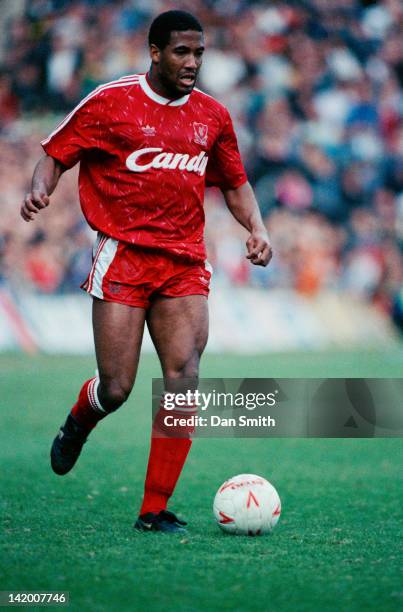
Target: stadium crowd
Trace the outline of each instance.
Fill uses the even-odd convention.
[[[64,176],[53,198],[52,209],[27,225],[18,218],[19,204],[28,188],[33,167],[42,152],[38,142],[84,96],[98,84],[128,74],[147,70],[149,61],[146,43],[147,26],[155,15],[170,8],[181,8],[195,13],[205,26],[207,46],[199,86],[229,106],[250,180],[254,186],[274,245],[275,258],[267,270],[250,266],[244,256],[245,232],[232,220],[217,192],[209,190],[206,197],[208,254],[218,277],[224,282],[272,287],[293,287],[304,295],[312,295],[324,288],[335,288],[372,301],[399,320],[402,297],[403,209],[403,41],[401,33],[403,6],[398,0],[305,0],[296,2],[240,0],[27,0],[24,12],[6,23],[0,70],[0,183],[2,187],[2,214],[0,218],[0,279],[16,286],[25,285],[43,293],[75,291],[87,274],[93,237],[79,212],[75,170]]]

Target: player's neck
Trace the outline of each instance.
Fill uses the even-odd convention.
[[[171,100],[175,100],[183,97],[183,94],[172,95],[172,92],[167,89],[160,80],[151,67],[149,71],[146,74],[146,78],[149,85],[154,92],[160,96]]]

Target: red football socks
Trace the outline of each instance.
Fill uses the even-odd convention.
[[[142,515],[151,512],[158,513],[162,510],[166,509],[168,501],[174,490],[191,446],[192,441],[190,439],[158,438],[152,436],[150,453],[145,484],[143,501],[140,513]]]
[[[96,426],[96,424],[108,414],[102,407],[98,399],[97,390],[99,382],[99,378],[95,377],[85,382],[79,394],[78,400],[71,410],[71,414],[78,423],[90,431]]]
[[[164,417],[169,416],[175,418],[190,418],[197,413],[194,406],[181,407],[180,411],[163,409],[162,403],[153,423],[150,452],[146,476],[143,501],[140,512],[141,515],[151,512],[158,513],[166,508],[169,499],[172,495],[182,470],[192,443],[190,436],[194,428],[190,420],[188,425],[176,428],[164,426]]]
[[[150,512],[157,513],[166,508],[169,499],[173,493],[190,449],[192,442],[190,436],[194,428],[192,418],[197,412],[195,406],[178,407],[173,410],[167,410],[161,405],[153,423],[150,452],[145,483],[144,496],[140,514],[145,514]],[[102,407],[97,396],[98,378],[94,377],[84,383],[76,403],[71,410],[71,414],[78,423],[90,431],[108,414]],[[186,425],[177,427],[167,426],[164,421],[166,417],[186,419]]]

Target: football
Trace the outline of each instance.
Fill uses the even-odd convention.
[[[229,479],[222,484],[216,494],[213,505],[213,512],[218,525],[225,532],[236,535],[245,535],[256,536],[270,533],[276,525],[279,519],[281,511],[281,503],[278,493],[272,484],[262,477],[251,474],[240,474]]]

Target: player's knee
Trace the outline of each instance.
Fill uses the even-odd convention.
[[[191,379],[197,378],[199,369],[198,363],[189,363],[177,364],[166,369],[165,376],[169,379],[177,380],[182,378]]]
[[[178,357],[165,364],[164,371],[164,375],[167,379],[176,380],[184,378],[187,379],[197,379],[199,372],[199,366],[201,353],[196,346],[191,355]]]
[[[115,380],[111,380],[103,383],[102,380],[99,389],[99,394],[101,402],[104,408],[109,412],[116,410],[128,399],[132,386],[128,383]]]

